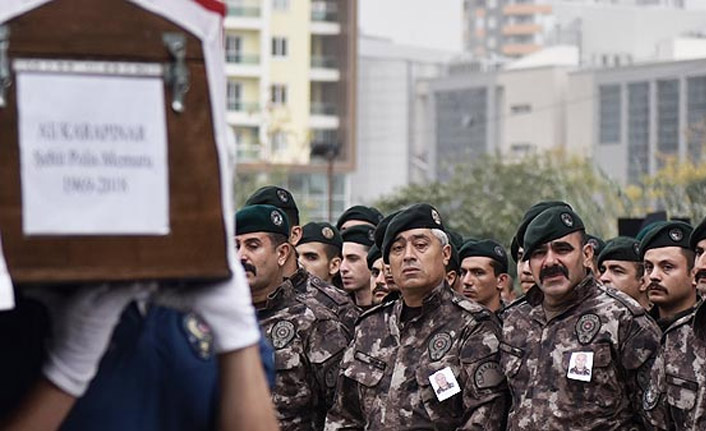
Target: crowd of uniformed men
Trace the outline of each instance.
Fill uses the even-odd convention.
[[[464,239],[448,228],[445,218],[432,206],[421,202],[385,216],[374,208],[357,206],[348,209],[334,224],[314,222],[301,226],[294,197],[284,188],[270,186],[259,189],[236,215],[236,247],[248,279],[262,329],[275,351],[275,381],[271,394],[282,430],[651,430],[706,430],[706,310],[700,305],[699,288],[706,287],[706,219],[695,228],[680,221],[656,222],[644,228],[637,238],[618,237],[605,242],[586,233],[582,219],[566,202],[541,201],[527,210],[513,238],[510,253],[517,266],[517,276],[523,295],[514,299],[507,252],[500,243],[487,238]]]

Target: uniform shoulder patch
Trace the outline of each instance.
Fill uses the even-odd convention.
[[[470,313],[477,315],[482,316],[489,313],[487,309],[472,301],[457,295],[452,296],[452,302],[461,308]]]
[[[368,309],[361,313],[357,320],[356,324],[369,316],[376,314],[392,306],[396,303],[396,300],[392,300],[390,301],[386,301],[380,304],[374,306]]]
[[[626,294],[616,289],[597,284],[598,288],[605,292],[609,296],[624,305],[630,312],[634,316],[639,316],[645,314],[644,308],[636,301],[632,298]]]
[[[213,355],[213,334],[210,327],[205,322],[202,318],[195,313],[191,312],[184,315],[182,319],[182,327],[188,342],[195,354],[202,360],[209,360]]]
[[[495,387],[502,383],[505,379],[505,377],[501,370],[498,362],[494,361],[488,361],[478,366],[474,374],[474,384],[479,389],[487,389]]]

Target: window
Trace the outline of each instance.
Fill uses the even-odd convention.
[[[287,38],[283,37],[272,37],[272,57],[286,57],[288,54],[288,43]]]
[[[657,149],[660,154],[665,155],[673,155],[678,152],[679,136],[679,81],[675,79],[657,81]],[[664,160],[660,157],[658,167],[661,167]]]
[[[289,0],[273,0],[273,9],[279,11],[287,11],[289,8],[290,4]]]
[[[602,144],[610,144],[620,142],[621,106],[621,89],[620,85],[604,85],[599,87],[599,142]]]
[[[530,104],[520,104],[518,105],[512,105],[510,108],[511,112],[513,115],[530,113],[532,110],[532,108]]]
[[[229,80],[227,83],[227,109],[233,111],[238,111],[242,109],[241,94],[242,96],[242,84],[235,81]]]
[[[286,150],[287,146],[287,137],[285,132],[279,131],[272,134],[272,150],[274,154],[280,153]]]
[[[228,62],[237,63],[241,62],[242,58],[242,36],[229,34],[226,37],[225,43],[226,61]]]
[[[271,87],[271,103],[279,105],[283,105],[287,103],[287,86],[282,84],[273,84]]]
[[[496,27],[496,21],[495,17],[491,17],[493,16],[487,18],[487,25],[488,29],[495,29]]]
[[[649,94],[649,83],[645,82],[628,84],[628,183],[633,184],[637,184],[643,176],[649,173],[649,135],[650,117]]]
[[[696,162],[700,161],[703,156],[703,146],[706,141],[706,75],[702,76],[687,78],[687,118],[688,126],[687,130],[688,150],[690,157]]]

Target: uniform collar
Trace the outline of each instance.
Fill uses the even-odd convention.
[[[309,274],[303,267],[299,267],[295,273],[286,280],[289,280],[296,291],[302,290],[305,286],[309,278]]]
[[[445,280],[444,280],[436,287],[422,300],[421,313],[410,321],[414,321],[425,315],[438,309],[441,304],[446,292],[450,292],[450,288],[447,284]],[[401,313],[405,305],[403,295],[400,295],[397,309],[394,311],[397,317],[397,321],[400,321]]]
[[[574,294],[564,306],[563,311],[553,318],[555,319],[563,315],[582,303],[590,297],[596,294],[596,281],[592,275],[587,275],[581,282],[574,287]],[[527,301],[532,307],[530,314],[534,319],[542,323],[546,323],[546,315],[542,305],[544,297],[544,295],[540,288],[535,284],[526,294]]]
[[[289,279],[285,279],[283,283],[274,290],[267,298],[265,305],[258,311],[271,310],[276,309],[289,300],[295,298],[295,288],[290,277]]]

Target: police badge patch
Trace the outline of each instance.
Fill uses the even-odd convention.
[[[432,209],[431,212],[431,216],[433,220],[437,225],[441,225],[442,223],[441,218],[438,212],[434,209]]]
[[[270,337],[272,342],[273,347],[278,350],[286,347],[289,343],[295,336],[295,327],[293,323],[285,320],[280,320],[273,326],[270,333]]]
[[[289,197],[287,192],[286,191],[282,189],[278,189],[276,193],[278,197],[283,203],[287,203],[289,201]]]
[[[334,234],[335,235],[333,231],[330,227],[326,226],[327,227],[323,227],[321,232],[323,237],[326,239],[330,240],[334,238]]]
[[[633,245],[633,249],[635,253],[635,254],[639,256],[640,252],[639,251],[639,243],[634,243]]]
[[[452,344],[452,338],[450,334],[445,332],[438,332],[432,336],[429,340],[428,345],[428,349],[429,357],[431,361],[437,361],[441,359],[450,349]]]
[[[501,246],[495,246],[494,251],[496,255],[500,257],[504,257],[504,253],[505,254]]]
[[[182,326],[188,342],[198,357],[203,360],[209,360],[213,355],[213,335],[209,326],[196,314],[192,312],[185,315],[182,320]]]
[[[643,408],[645,411],[649,411],[653,409],[657,406],[660,396],[659,392],[655,389],[654,385],[650,384],[649,388],[644,392],[643,397]]]
[[[675,242],[680,242],[683,238],[683,232],[680,228],[675,228],[670,230],[668,234],[671,239]]]
[[[579,342],[584,345],[589,344],[593,339],[600,329],[601,325],[601,321],[598,315],[592,313],[588,313],[581,316],[578,320],[575,327],[576,334]]]
[[[281,226],[283,222],[283,220],[281,214],[278,212],[273,210],[271,213],[271,219],[272,223],[276,226]]]
[[[568,213],[561,213],[560,218],[563,223],[566,226],[570,228],[573,227],[574,223],[573,217]]]

